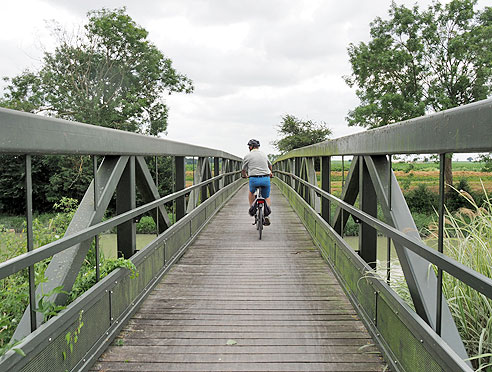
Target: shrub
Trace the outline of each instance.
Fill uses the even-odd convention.
[[[438,195],[427,188],[426,184],[419,184],[416,188],[408,192],[405,196],[406,201],[408,206],[411,211],[415,213],[420,214],[432,215],[437,210],[438,206]]]
[[[156,231],[156,225],[152,217],[150,216],[143,216],[139,221],[136,226],[136,230],[138,234],[148,234],[155,233]]]
[[[0,280],[0,356],[16,345],[16,340],[10,340],[28,304],[29,299],[27,270],[22,270],[17,273]],[[33,232],[36,247],[42,246],[58,239],[63,236],[72,218],[77,205],[77,201],[69,198],[63,198],[54,206],[59,212],[48,220],[37,218],[33,219]],[[26,237],[24,233],[0,232],[0,262],[6,261],[26,252]],[[94,249],[90,249],[72,291],[69,296],[71,301],[95,284],[95,258]],[[130,270],[133,276],[137,275],[135,267],[131,261],[122,259],[111,259],[105,260],[101,256],[101,279],[117,267],[124,267]],[[65,306],[56,306],[46,301],[50,294],[50,292],[36,299],[37,307],[36,311],[42,312],[46,318],[53,316]],[[44,273],[50,259],[35,264],[35,284],[38,285],[45,280]],[[62,291],[60,287],[56,289]]]

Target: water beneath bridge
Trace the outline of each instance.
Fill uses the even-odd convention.
[[[243,187],[203,230],[186,253],[157,286],[120,335],[92,367],[94,371],[384,371],[385,365],[373,342],[328,266],[322,259],[309,234],[277,188],[272,186],[273,213],[271,226],[266,227],[261,242],[247,212],[247,188]]]

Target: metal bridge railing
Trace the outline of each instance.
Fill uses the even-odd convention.
[[[240,158],[222,151],[89,125],[23,113],[0,108],[0,153],[25,157],[26,218],[27,222],[27,252],[0,264],[0,280],[25,269],[29,271],[30,304],[13,337],[23,341],[17,346],[27,355],[23,356],[11,351],[0,360],[0,370],[25,371],[44,371],[87,370],[117,334],[139,305],[213,215],[243,183],[240,177]],[[34,250],[32,200],[31,160],[34,155],[92,155],[94,176],[64,236],[58,240]],[[98,258],[98,234],[117,227],[118,250],[135,265],[140,275],[133,279],[127,269],[119,268],[103,278],[56,316],[42,325],[42,314],[36,314],[36,302],[43,290],[34,287],[34,264],[51,257],[45,276],[49,280],[44,285],[44,294],[61,285],[65,291],[70,291],[87,253],[94,241]],[[152,178],[144,156],[172,156],[174,160],[174,193],[161,197],[157,188],[157,180]],[[136,250],[135,218],[149,212],[156,222],[157,234],[155,240],[139,251]],[[185,157],[198,157],[192,186],[185,188]],[[116,216],[102,222],[105,210],[116,195]],[[47,300],[63,305],[67,296],[56,293]],[[175,203],[173,223],[169,219],[165,204]],[[137,207],[135,201],[138,188],[145,204]],[[67,337],[77,332],[77,344]],[[104,156],[98,168],[96,156]]]
[[[273,166],[277,176],[275,181],[289,200],[319,246],[322,253],[332,267],[374,338],[379,344],[392,370],[411,371],[423,370],[438,371],[471,371],[471,365],[461,339],[442,291],[442,272],[445,271],[492,300],[492,280],[443,254],[444,223],[444,159],[447,153],[492,151],[492,98],[483,101],[420,118],[294,150],[280,157]],[[431,249],[422,241],[392,169],[391,158],[392,154],[440,154],[440,192],[438,250]],[[414,304],[415,312],[392,290],[386,282],[375,275],[378,232],[388,238],[387,260],[389,264],[391,243],[393,243]],[[343,177],[341,198],[331,195],[331,156],[353,156],[347,178]],[[352,249],[343,237],[344,227],[350,215],[359,225],[359,250]],[[315,168],[315,157],[320,157],[321,184],[319,188]],[[384,223],[377,218],[378,203],[384,215]],[[431,263],[437,267],[437,275],[428,267]],[[331,203],[337,206],[332,219]],[[387,269],[387,282],[390,277],[390,265]],[[358,197],[359,208],[353,207]]]

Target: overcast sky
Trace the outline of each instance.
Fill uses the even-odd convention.
[[[342,77],[351,73],[347,52],[347,45],[369,40],[369,23],[377,16],[386,17],[392,0],[357,1],[353,0],[134,0],[92,0],[78,1],[56,0],[17,0],[2,3],[2,21],[0,25],[0,76],[15,76],[25,69],[39,67],[43,49],[51,49],[54,45],[45,22],[54,19],[70,30],[78,27],[85,21],[87,11],[104,7],[111,8],[126,6],[128,14],[149,32],[149,38],[173,63],[175,68],[193,80],[195,88],[194,94],[174,94],[165,98],[170,110],[167,138],[180,141],[220,149],[242,156],[247,152],[246,142],[251,138],[259,139],[265,153],[277,153],[270,143],[279,137],[275,129],[284,114],[291,114],[299,118],[325,122],[332,131],[334,138],[364,130],[357,127],[348,127],[345,118],[348,111],[358,105],[355,90],[348,87]],[[416,1],[396,0],[397,4],[413,5]],[[418,1],[423,6],[431,1]]]

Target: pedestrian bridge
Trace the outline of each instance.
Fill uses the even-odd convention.
[[[488,100],[378,129],[302,148],[281,156],[274,165],[272,226],[266,227],[261,242],[247,212],[246,183],[240,177],[240,157],[216,150],[102,128],[0,109],[0,153],[25,158],[27,253],[0,264],[0,280],[23,270],[29,272],[30,303],[14,335],[22,352],[8,351],[0,361],[0,371],[388,371],[472,371],[470,361],[442,291],[443,270],[492,300],[492,280],[442,254],[443,224],[443,196],[440,205],[439,250],[430,249],[421,241],[393,172],[390,154],[438,154],[443,165],[446,153],[492,151],[492,100]],[[48,154],[92,156],[95,175],[64,237],[34,250],[32,223],[32,158]],[[118,234],[118,251],[135,265],[138,275],[122,267],[97,281],[90,289],[45,323],[34,305],[42,290],[34,285],[34,264],[50,258],[44,291],[61,286],[70,291],[90,246],[98,250],[98,235],[114,227]],[[377,234],[385,236],[393,244],[412,299],[410,307],[388,284],[392,266],[382,275],[376,273]],[[149,164],[170,155],[174,165],[174,193],[165,196],[159,195]],[[136,251],[135,219],[148,212],[157,222],[156,238],[144,248]],[[352,156],[340,198],[331,194],[332,156]],[[344,227],[350,216],[359,224],[359,245],[354,249],[344,240]],[[185,189],[185,160],[194,157],[193,185]],[[112,197],[116,197],[116,216],[102,221]],[[67,296],[55,292],[49,300],[63,305]],[[136,206],[136,189],[146,204]],[[444,170],[441,166],[441,197],[444,193]],[[378,207],[382,210],[384,220],[377,219]],[[432,263],[437,269],[437,275],[428,267]]]

